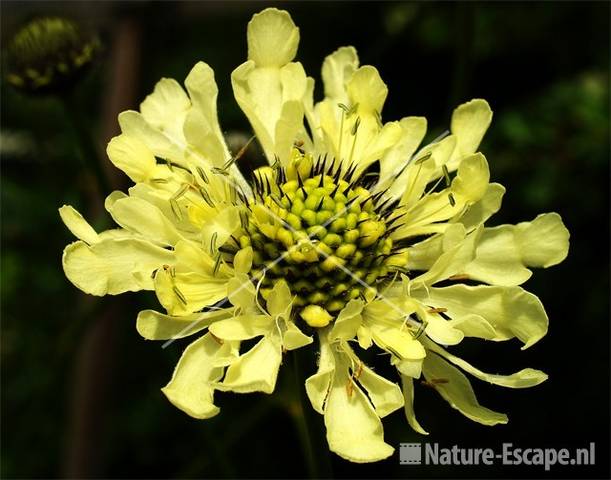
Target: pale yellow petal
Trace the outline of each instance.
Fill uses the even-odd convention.
[[[226,163],[230,156],[219,125],[217,111],[217,102],[218,90],[214,76],[214,71],[205,62],[198,62],[192,69],[185,80],[185,85],[190,96],[193,106],[186,116],[183,133],[187,141],[198,149],[209,165],[221,167]],[[232,172],[234,174],[238,172],[234,165]]]
[[[410,377],[416,379],[420,378],[422,370],[423,359],[414,360],[406,359],[402,359],[393,355],[391,357],[391,364],[396,367],[399,372],[404,376]]]
[[[330,389],[333,381],[333,377],[335,370],[335,359],[331,345],[328,340],[326,330],[319,330],[320,351],[320,355],[318,359],[318,368],[316,373],[308,378],[305,383],[306,392],[315,411],[321,414],[324,414],[324,408],[327,398]]]
[[[361,116],[360,126],[359,127],[354,148],[350,148],[350,154],[347,160],[356,162],[359,165],[355,171],[355,175],[362,173],[367,167],[384,156],[387,151],[395,146],[400,141],[402,133],[401,127],[398,122],[389,122],[385,124],[380,128],[377,119],[373,116]]]
[[[469,205],[480,200],[485,194],[487,190],[490,176],[488,164],[484,154],[477,153],[463,158],[459,167],[457,175],[452,182],[452,193],[459,199],[464,198],[466,203]]]
[[[434,353],[429,353],[426,358],[423,364],[423,373],[426,379],[450,405],[468,418],[481,424],[490,426],[494,425],[508,423],[507,415],[493,411],[480,405],[477,400],[469,381],[459,370],[451,365]]]
[[[456,328],[447,320],[435,313],[429,314],[423,317],[426,322],[425,332],[427,336],[437,343],[445,345],[455,345],[461,342],[464,338],[464,334],[461,330]]]
[[[111,139],[106,150],[108,157],[115,166],[127,174],[130,179],[134,182],[143,182],[150,179],[154,171],[156,165],[156,161],[154,156],[150,149],[141,141],[137,138],[122,134]]]
[[[248,119],[259,142],[267,155],[273,154],[275,123],[280,114],[281,106],[281,89],[278,71],[265,71],[262,75],[258,74],[254,62],[247,61],[235,69],[231,75],[231,79],[234,96],[238,104]],[[261,106],[258,105],[267,97],[267,102]]]
[[[495,328],[485,319],[479,315],[475,314],[469,314],[467,313],[449,321],[450,324],[455,328],[463,332],[466,337],[472,337],[490,340],[494,340],[497,336]]]
[[[232,83],[236,100],[242,110],[248,118],[270,164],[274,163],[277,156],[283,165],[288,164],[292,144],[297,134],[303,127],[303,121],[304,109],[302,101],[307,89],[307,82],[305,74],[300,64],[289,64],[281,69],[265,68],[254,68],[252,62],[247,62],[232,72]]]
[[[468,265],[464,272],[471,278],[495,285],[501,285],[505,286],[518,285],[529,279],[532,273],[527,267],[548,267],[558,264],[566,258],[569,246],[569,233],[558,214],[550,213],[540,215],[531,222],[525,222],[515,225],[504,225],[497,227],[485,229],[478,243],[475,259]]]
[[[142,199],[135,197],[125,197],[114,202],[109,211],[116,222],[124,228],[141,236],[161,245],[174,245],[183,238],[174,225],[158,208]]]
[[[281,280],[276,282],[266,301],[266,304],[268,312],[274,319],[280,316],[287,320],[290,318],[292,300],[293,296],[287,284],[284,280]]]
[[[266,315],[243,315],[235,317],[229,318],[222,320],[216,322],[209,327],[209,331],[219,338],[231,341],[240,341],[249,339],[268,334],[275,327],[273,318]]]
[[[424,430],[416,419],[413,405],[414,397],[414,393],[413,378],[402,375],[402,381],[404,400],[404,406],[406,418],[410,426],[417,432],[424,435],[428,435],[428,433]]]
[[[138,140],[147,146],[156,157],[181,165],[186,166],[184,150],[185,146],[183,142],[184,135],[180,132],[180,138],[170,138],[168,135],[149,124],[139,112],[129,110],[121,113],[118,118],[122,133],[130,137]]]
[[[453,355],[431,341],[426,343],[427,348],[433,351],[443,357],[450,362],[479,379],[495,385],[511,388],[528,388],[539,384],[547,380],[548,376],[543,372],[535,369],[527,368],[510,375],[489,374],[481,371],[460,358]]]
[[[485,157],[481,154],[477,153],[464,158],[461,163],[456,176],[452,181],[451,186],[439,192],[429,194],[418,201],[405,212],[410,220],[405,222],[403,227],[392,233],[392,238],[403,238],[432,233],[441,232],[447,227],[447,223],[441,223],[463,213],[466,208],[480,200],[487,191],[489,179],[489,168]],[[403,197],[402,202],[406,201],[407,193]]]
[[[457,147],[452,157],[447,166],[450,171],[455,170],[465,156],[476,152],[492,120],[492,112],[487,102],[482,99],[474,99],[457,107],[453,113],[451,123],[451,131],[457,138]]]
[[[378,416],[382,418],[402,407],[404,403],[403,396],[400,387],[396,384],[377,374],[367,366],[363,365],[357,368],[358,375],[357,379],[359,384],[366,390]]]
[[[171,138],[177,139],[184,145],[183,125],[186,115],[191,106],[191,102],[180,84],[173,79],[163,78],[155,85],[154,92],[147,96],[140,106],[140,111],[145,121],[154,128]]]
[[[386,152],[380,161],[380,176],[379,185],[388,187],[387,197],[397,199],[406,191],[410,175],[415,175],[413,171],[406,167],[412,156],[423,139],[426,132],[427,124],[426,118],[422,117],[406,117],[400,120],[399,125],[401,129],[401,135],[398,141],[389,149]]]
[[[402,329],[382,324],[372,324],[369,325],[371,330],[374,342],[381,348],[390,352],[403,359],[407,359],[416,360],[424,358],[426,354],[425,350],[421,343],[412,336],[406,329]]]
[[[350,340],[354,338],[358,329],[362,322],[361,312],[362,312],[364,305],[363,300],[351,300],[341,311],[333,323],[333,325],[329,334],[329,338],[331,341],[340,340]]]
[[[349,47],[342,47],[326,57],[323,63],[322,70],[322,78],[324,86],[324,92],[325,96],[339,103],[347,103],[348,99],[346,90],[348,82],[359,65],[359,60],[355,47],[347,46]]]
[[[298,134],[303,128],[304,107],[303,102],[307,87],[306,75],[302,65],[299,63],[292,63],[281,68],[280,73],[280,80],[282,91],[282,97],[283,103],[273,131],[274,145],[274,155],[277,155],[281,162],[286,165],[295,141]],[[275,161],[275,156],[267,159]]]
[[[64,204],[59,210],[60,216],[66,226],[75,237],[91,245],[99,241],[99,235],[83,217],[79,212],[72,207]]]
[[[336,370],[331,388],[329,392],[325,407],[324,414],[325,425],[327,429],[327,438],[330,450],[347,460],[358,463],[374,462],[387,458],[394,452],[394,448],[384,442],[382,423],[367,397],[358,385],[356,385],[350,376],[346,365],[341,363]]]
[[[237,393],[248,393],[258,391],[271,394],[274,390],[280,365],[282,360],[282,354],[279,342],[272,336],[265,336],[255,346],[246,353],[242,355],[234,362],[228,368],[223,382],[216,385],[217,389],[225,391],[233,391]]]
[[[477,315],[481,317],[494,329],[495,333],[493,340],[500,341],[516,337],[524,343],[523,349],[530,347],[548,333],[548,319],[542,304],[536,296],[518,287],[480,286],[475,287],[459,284],[442,288],[430,288],[426,291],[422,290],[416,290],[412,292],[416,297],[437,307],[447,308],[446,314],[454,320],[459,320],[463,317]],[[455,324],[455,328],[463,329],[467,336],[476,336],[480,331],[470,331],[467,325]]]
[[[288,12],[274,8],[268,8],[254,15],[248,25],[247,31],[248,51],[248,59],[254,61],[258,67],[280,67],[292,61],[296,54],[299,42],[299,30],[295,25]]]
[[[282,340],[282,344],[283,348],[289,351],[294,350],[313,343],[313,337],[306,335],[291,321],[286,321],[286,329],[283,334]]]
[[[170,269],[161,268],[156,272],[154,280],[156,294],[159,301],[170,315],[187,315],[201,310],[218,302],[227,296],[227,279],[190,272],[186,273],[174,272]]]
[[[215,268],[216,262],[214,257],[208,252],[200,247],[198,243],[186,240],[181,240],[175,245],[174,249],[176,260],[176,271],[183,273],[188,272],[196,273],[205,276],[212,277],[216,279],[229,279],[232,275],[231,269],[227,266],[223,264]]]
[[[213,365],[216,367],[226,367],[232,364],[239,356],[239,350],[241,343],[240,341],[225,341],[221,339],[215,339],[222,345],[217,354],[213,360]]]
[[[107,211],[110,211],[115,203],[117,201],[121,199],[129,197],[124,192],[115,190],[115,191],[111,192],[105,199],[104,206]]]
[[[414,155],[404,174],[405,185],[400,204],[410,208],[417,203],[423,195],[429,183],[443,174],[442,166],[446,164],[456,147],[456,136],[450,135],[437,142],[425,146]]]
[[[473,260],[478,239],[484,227],[480,227],[466,236],[465,239],[454,246],[444,251],[444,252],[426,272],[413,279],[413,285],[431,285],[447,279],[454,275],[462,273],[467,265]],[[459,224],[453,224],[452,228],[456,230],[465,228]]]
[[[231,303],[235,306],[240,308],[242,312],[249,312],[256,307],[255,302],[256,291],[251,279],[245,274],[237,274],[235,277],[230,279],[227,284],[227,295]]]
[[[217,254],[218,247],[222,246],[229,238],[240,226],[240,218],[238,208],[233,206],[229,206],[219,211],[216,211],[214,216],[206,219],[206,221],[202,227],[200,232],[201,238],[201,244],[208,248],[210,253],[213,255]]]
[[[373,343],[373,339],[371,331],[367,326],[361,324],[357,330],[357,338],[359,346],[363,349],[366,350],[371,347]]]
[[[223,368],[215,367],[212,360],[222,347],[211,335],[206,334],[188,346],[183,353],[177,365],[171,380],[162,390],[171,403],[194,418],[204,419],[212,417],[219,412],[219,408],[214,405],[213,400],[214,389],[211,385],[222,377]]]
[[[454,224],[447,227],[443,234],[435,235],[415,244],[408,249],[408,261],[407,266],[410,270],[421,271],[427,271],[432,267],[442,254],[457,246],[464,241],[467,232],[463,225],[459,224]]]
[[[466,213],[461,216],[459,221],[464,225],[467,231],[470,231],[486,221],[495,213],[500,209],[503,197],[506,191],[504,187],[497,183],[489,183],[484,195],[481,199],[469,207]]]
[[[146,310],[139,312],[136,325],[138,333],[147,340],[163,340],[183,338],[198,332],[209,326],[213,322],[229,317],[233,314],[232,309],[219,309],[182,316],[173,316],[167,315],[151,310]]]
[[[563,261],[567,257],[569,246],[569,233],[562,221],[561,217],[556,213],[539,214],[532,222],[523,222],[516,225],[516,240],[524,263],[529,266],[547,268],[551,266],[556,265]]]
[[[353,104],[358,104],[357,114],[367,113],[372,114],[375,112],[381,113],[384,104],[388,93],[388,88],[381,78],[378,71],[375,67],[368,65],[357,68],[347,83],[347,93]]]
[[[64,251],[63,258],[63,266],[66,276],[73,284],[86,293],[99,296],[109,294],[114,295],[128,291],[153,290],[152,272],[166,264],[171,264],[174,260],[173,253],[169,251],[142,240],[131,238],[118,239],[108,238],[90,246],[81,241],[68,245]]]
[[[218,120],[217,107],[218,88],[215,81],[214,72],[210,66],[203,62],[198,62],[191,70],[184,82],[191,99],[192,106],[186,117],[183,128],[183,133],[188,144],[193,147],[189,151],[189,160],[193,162],[195,168],[191,170],[196,174],[198,169],[206,166],[222,168],[231,157]],[[230,177],[225,180],[235,183],[245,192],[249,192],[250,188],[239,169],[235,161],[229,168]],[[204,186],[208,190],[215,185],[208,183]],[[221,177],[224,181],[226,177]]]

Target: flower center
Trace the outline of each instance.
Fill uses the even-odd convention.
[[[386,277],[389,269],[387,263],[393,254],[393,242],[387,235],[386,215],[375,207],[378,197],[371,194],[361,181],[350,181],[350,171],[342,174],[342,169],[320,159],[315,165],[308,156],[301,157],[296,167],[285,170],[266,167],[257,171],[254,180],[255,197],[249,203],[245,232],[239,239],[242,247],[251,246],[253,250],[252,273],[261,279],[259,293],[266,300],[276,281],[285,279],[294,297],[294,310],[311,326],[319,327],[327,325],[333,318],[332,314],[339,312],[349,301],[376,289],[376,285]]]

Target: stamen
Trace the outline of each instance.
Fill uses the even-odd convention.
[[[207,184],[209,183],[208,177],[207,176],[205,172],[201,167],[197,166],[196,169],[197,172],[201,179]]]
[[[415,161],[414,163],[418,165],[422,164],[423,163],[433,156],[431,150],[424,155],[416,160]]]
[[[427,309],[427,313],[435,314],[440,313],[444,313],[448,311],[448,309],[444,307],[431,307],[428,311]]]
[[[450,179],[448,170],[446,164],[442,165],[442,169],[444,178],[445,179],[446,187],[450,187]]]
[[[186,306],[187,305],[187,301],[186,298],[182,292],[175,286],[173,286],[173,291],[181,303]]]
[[[414,339],[416,339],[420,338],[425,331],[427,326],[428,326],[428,322],[425,320],[423,321],[422,321],[418,329],[414,335],[413,336]]]
[[[216,276],[220,267],[220,266],[222,259],[221,255],[220,254],[216,254],[218,255],[215,258],[215,264],[213,270],[213,276],[217,277]]]
[[[237,155],[233,158],[228,161],[226,165],[227,165],[226,169],[227,169],[235,162],[243,156],[250,145],[254,140],[256,137],[256,135],[253,135],[239,151]]]
[[[358,131],[361,121],[360,117],[357,117],[351,132],[354,138],[353,141],[349,158],[349,162],[352,162],[355,148],[357,140],[357,135]]]
[[[356,136],[361,122],[361,118],[359,117],[357,117],[351,131],[351,135]]]
[[[218,236],[218,232],[214,232],[211,237],[210,248],[210,254],[213,255],[215,251],[216,247],[216,243]]]
[[[191,186],[188,184],[184,184],[180,189],[173,194],[171,198],[175,199],[176,200],[183,196],[189,188]]]
[[[346,386],[346,391],[348,398],[351,398],[353,393],[354,389],[353,381],[349,378],[347,383]]]
[[[337,106],[341,109],[347,114],[349,113],[350,109],[346,105],[342,103],[338,103]]]
[[[169,201],[171,209],[173,213],[176,217],[178,220],[182,220],[182,213],[178,204],[178,203],[175,198],[170,198]]]
[[[416,164],[418,164],[418,168],[416,172],[416,174],[413,179],[410,183],[409,187],[406,192],[403,196],[405,198],[409,198],[416,183],[421,171],[423,162],[418,163],[417,161]],[[406,165],[404,168],[408,167]]]
[[[441,384],[445,384],[449,383],[449,379],[440,378],[438,379],[431,379],[430,381],[422,380],[420,381],[421,385],[426,386],[435,390],[437,386]]]
[[[216,206],[215,205],[212,201],[207,190],[204,189],[200,187],[198,187],[198,191],[203,199],[210,207],[214,208]]]
[[[435,191],[435,190],[439,185],[443,179],[443,177],[440,177],[432,187],[424,193],[425,194],[421,196],[420,199],[421,200],[427,197],[433,192]]]

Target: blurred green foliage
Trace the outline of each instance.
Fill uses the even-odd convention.
[[[534,390],[505,392],[474,381],[481,403],[509,413],[510,425],[489,429],[463,419],[430,390],[417,388],[416,407],[421,423],[433,434],[427,439],[447,445],[499,446],[503,441],[526,446],[582,447],[596,440],[600,463],[591,468],[544,471],[505,467],[438,469],[399,466],[396,456],[378,465],[351,465],[335,457],[331,458],[335,476],[442,477],[609,476],[606,454],[609,445],[609,4],[580,2],[500,3],[403,3],[293,2],[284,5],[301,28],[300,60],[318,82],[322,58],[340,45],[355,44],[363,62],[377,65],[390,90],[384,116],[425,115],[429,120],[431,140],[447,127],[452,107],[475,96],[489,99],[496,116],[481,148],[490,162],[492,178],[508,187],[501,212],[492,219],[495,224],[530,220],[543,211],[559,211],[572,234],[568,260],[551,271],[537,271],[526,287],[541,297],[550,317],[550,333],[540,344],[522,353],[515,343],[496,345],[466,341],[459,351],[474,364],[491,371],[510,372],[529,365],[550,372],[550,380]],[[110,477],[300,477],[307,474],[296,430],[282,401],[286,397],[220,395],[221,414],[208,422],[195,421],[170,405],[160,393],[186,343],[181,341],[164,350],[138,336],[133,325],[138,310],[156,304],[151,294],[137,294],[101,301],[87,297],[67,282],[61,269],[61,251],[72,238],[58,219],[57,208],[66,202],[90,214],[91,180],[79,170],[74,134],[57,99],[18,94],[2,81],[2,243],[1,270],[2,332],[2,433],[1,474],[3,478],[57,477],[66,474],[69,455],[74,449],[73,421],[81,402],[92,402],[94,455],[84,459],[88,475]],[[229,72],[245,59],[245,24],[266,3],[204,3],[4,2],[2,20],[3,44],[20,23],[35,14],[55,14],[70,10],[75,19],[101,30],[110,49],[118,23],[129,20],[142,31],[142,45],[137,90],[141,101],[162,75],[182,80],[196,61],[204,60],[216,69],[221,123],[228,132],[250,135],[248,126],[231,95]],[[97,358],[100,389],[92,398],[74,398],[83,348],[102,315],[110,315],[107,344],[92,353]],[[108,85],[109,56],[80,84],[77,100],[91,122],[88,126],[103,147],[101,116]],[[384,420],[389,443],[423,440],[409,430],[401,411]]]

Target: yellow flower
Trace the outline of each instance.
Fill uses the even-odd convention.
[[[493,115],[485,100],[472,100],[453,111],[450,134],[419,149],[426,130],[426,119],[414,116],[383,124],[381,114],[388,90],[373,66],[360,66],[355,49],[343,47],[326,58],[322,68],[325,98],[314,104],[314,82],[294,60],[300,33],[287,12],[268,8],[253,17],[248,27],[248,59],[231,74],[235,97],[250,122],[270,164],[254,172],[250,183],[244,179],[223,140],[216,113],[217,88],[211,68],[199,62],[185,80],[186,93],[176,81],[163,78],[138,111],[123,112],[118,119],[123,133],[108,144],[109,159],[135,182],[128,195],[113,191],[106,200],[106,208],[121,228],[97,234],[71,206],[59,209],[63,220],[79,240],[66,248],[63,260],[66,276],[80,289],[95,296],[153,289],[167,313],[145,310],[138,315],[137,329],[144,338],[169,341],[208,330],[186,348],[164,393],[172,403],[195,418],[209,418],[219,412],[213,401],[214,391],[273,393],[284,351],[316,345],[320,353],[317,373],[306,380],[305,389],[314,409],[324,416],[330,450],[353,462],[373,462],[390,456],[394,449],[384,442],[381,418],[403,407],[410,426],[425,434],[413,411],[414,380],[422,378],[455,408],[471,419],[487,425],[507,422],[507,417],[479,405],[464,371],[490,383],[513,388],[531,387],[547,379],[545,373],[528,368],[508,376],[486,374],[444,349],[470,337],[499,341],[517,338],[528,348],[547,333],[548,319],[538,298],[518,286],[531,277],[530,267],[550,267],[567,256],[569,235],[557,213],[544,214],[529,222],[485,229],[484,222],[500,208],[504,187],[490,182],[487,160],[477,149]],[[398,373],[394,380],[380,376],[360,359],[367,350],[385,352]],[[245,351],[243,341],[255,338],[258,343]]]

